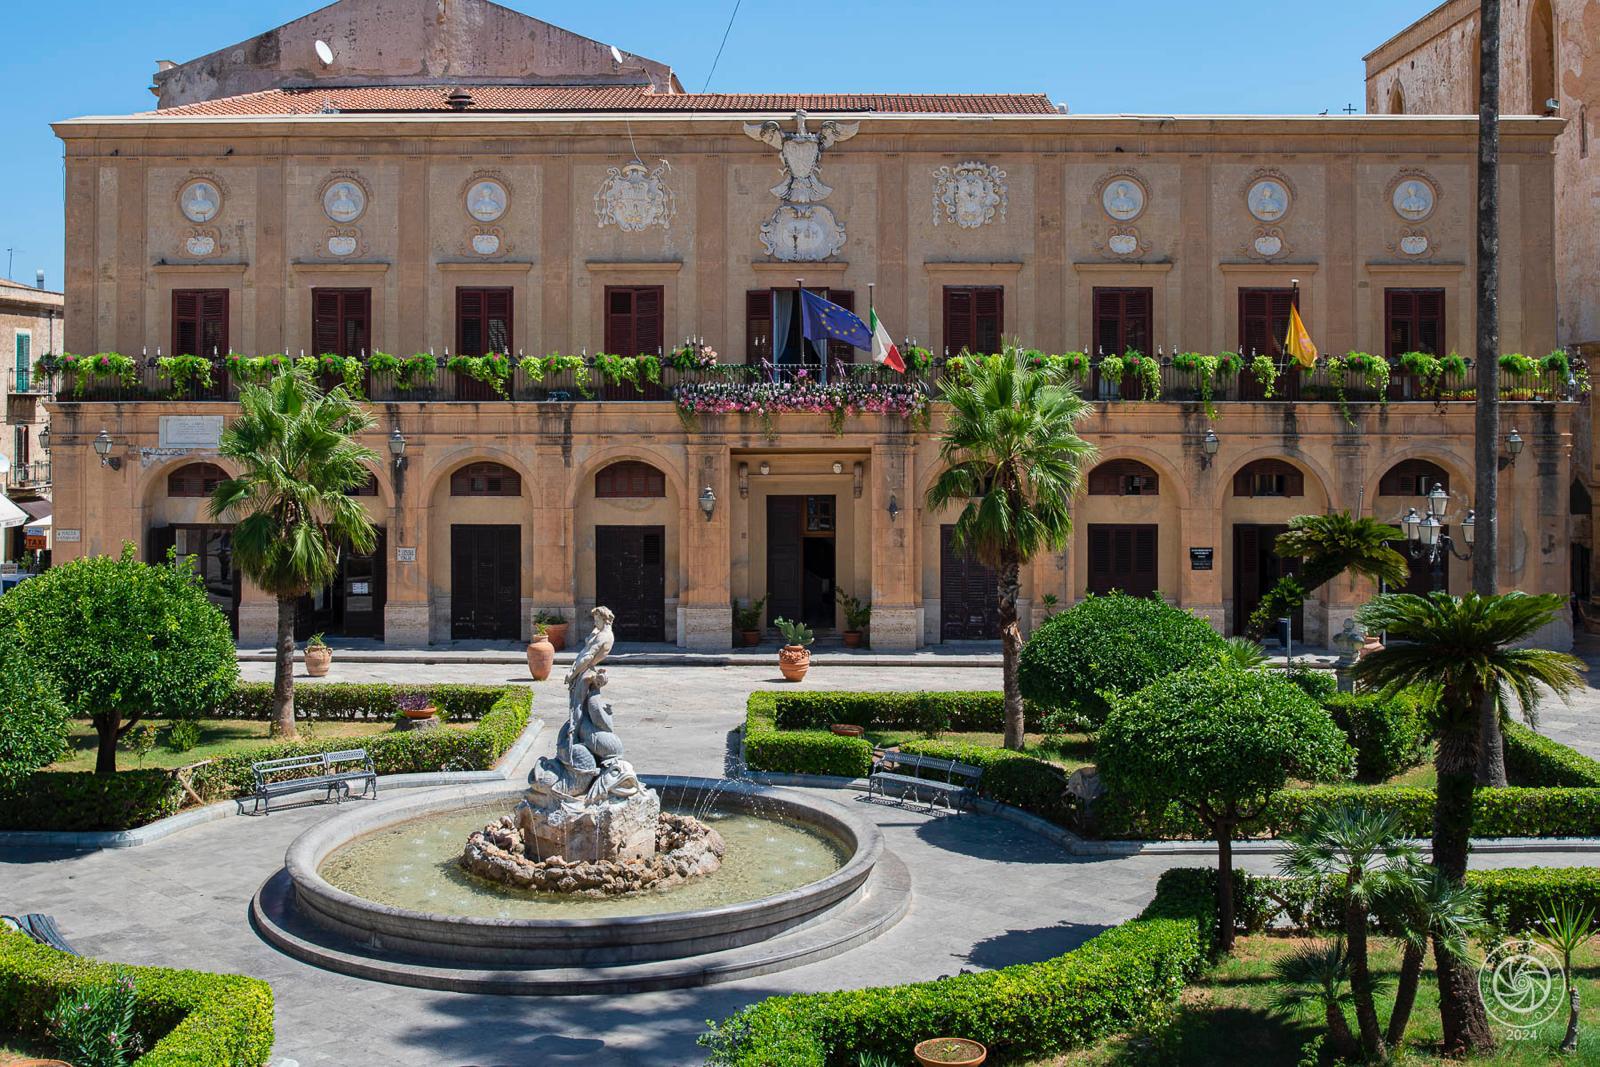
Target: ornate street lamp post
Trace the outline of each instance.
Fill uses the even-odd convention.
[[[1475,512],[1469,509],[1461,524],[1462,539],[1466,547],[1465,553],[1459,550],[1454,540],[1444,529],[1448,513],[1449,495],[1439,483],[1435,483],[1427,496],[1427,515],[1419,517],[1415,508],[1410,508],[1402,521],[1408,543],[1408,553],[1413,560],[1426,558],[1431,568],[1432,590],[1444,591],[1444,565],[1447,553],[1463,561],[1471,560],[1475,529]]]

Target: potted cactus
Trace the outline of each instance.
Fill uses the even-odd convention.
[[[863,643],[863,633],[870,622],[871,610],[871,602],[847,594],[841,589],[837,589],[837,597],[843,611],[845,622],[845,629],[842,636],[845,646],[849,648],[860,648]]]
[[[322,677],[328,674],[332,660],[332,649],[326,644],[323,633],[317,633],[310,638],[305,649],[304,659],[308,675],[315,677]]]
[[[763,614],[767,598],[763,597],[746,607],[734,606],[735,628],[739,634],[740,642],[744,647],[754,647],[760,643]]]
[[[549,638],[546,623],[535,623],[535,634],[526,651],[528,666],[534,681],[543,681],[548,678],[553,668],[555,649]]]
[[[811,656],[809,646],[814,642],[814,634],[810,627],[798,622],[778,618],[772,621],[783,635],[785,643],[779,654],[779,669],[787,681],[801,682],[809,669]]]

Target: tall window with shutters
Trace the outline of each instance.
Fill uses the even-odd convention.
[[[370,288],[313,288],[312,293],[313,321],[313,346],[317,354],[333,354],[343,356],[361,356],[371,351],[370,335],[371,299]]]
[[[606,353],[622,356],[657,355],[662,351],[664,336],[664,291],[662,286],[606,286],[604,295],[606,312],[604,328]]]
[[[1117,589],[1132,596],[1151,596],[1156,592],[1158,584],[1158,526],[1154,524],[1088,524],[1087,591],[1100,596]]]
[[[758,364],[772,359],[774,350],[773,341],[773,291],[769,289],[748,290],[746,294],[746,351],[748,364]]]
[[[1249,462],[1234,475],[1233,496],[1238,497],[1304,497],[1304,474],[1300,469],[1285,461],[1268,459]]]
[[[1389,288],[1384,291],[1386,355],[1392,359],[1406,352],[1422,352],[1437,355],[1445,351],[1444,319],[1445,293],[1443,289],[1411,289]]]
[[[177,289],[172,292],[172,314],[173,334],[171,355],[187,355],[222,356],[230,352],[229,331],[229,289]]]
[[[493,353],[510,355],[513,350],[513,290],[509,288],[457,288],[457,355],[480,356]],[[456,396],[458,400],[483,401],[496,399],[497,395],[489,383],[458,374],[456,378]]]
[[[1148,287],[1126,288],[1096,287],[1093,291],[1093,305],[1096,352],[1108,355],[1120,355],[1131,350],[1149,354],[1151,350],[1152,322],[1152,289]]]
[[[1267,355],[1282,368],[1285,360],[1284,346],[1289,326],[1291,308],[1296,304],[1294,289],[1285,288],[1245,288],[1239,290],[1239,315],[1238,328],[1239,350],[1247,366],[1256,355]],[[1274,384],[1274,398],[1282,400],[1294,400],[1299,398],[1301,374],[1279,374]],[[1244,400],[1265,400],[1265,386],[1250,374],[1241,374],[1239,384],[1240,398]]]
[[[950,355],[956,355],[963,351],[985,354],[999,352],[1004,324],[1004,289],[998,286],[968,287],[945,286],[943,290],[944,345]]]
[[[765,361],[781,363],[817,363],[817,355],[812,343],[802,340],[802,325],[797,305],[796,289],[786,288],[748,290],[746,294],[746,346],[748,363],[755,364]],[[854,290],[807,287],[810,291],[848,310],[855,311]],[[850,345],[829,341],[827,349],[830,362],[854,363],[857,350]],[[780,329],[783,336],[774,336]]]
[[[18,392],[29,392],[31,373],[31,333],[26,330],[17,330],[15,336],[15,385]]]

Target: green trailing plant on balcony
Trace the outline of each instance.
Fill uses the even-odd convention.
[[[237,383],[262,384],[293,365],[293,360],[282,354],[274,354],[263,356],[247,356],[230,352],[224,359],[224,366],[231,379]]]
[[[661,379],[661,360],[655,355],[622,356],[599,352],[594,358],[593,367],[599,374],[603,382],[610,384],[631,384],[638,393],[643,391],[645,383],[659,384]]]
[[[702,344],[686,343],[664,354],[661,360],[662,364],[680,372],[711,369],[717,365],[718,354],[715,349]]]
[[[1530,378],[1539,371],[1539,361],[1519,353],[1508,353],[1501,355],[1498,359],[1498,364],[1502,371],[1517,378]]]
[[[490,353],[482,356],[457,355],[449,358],[445,367],[452,372],[488,384],[501,398],[509,398],[508,382],[513,371],[508,356],[497,353]]]
[[[160,356],[156,361],[159,374],[169,382],[171,394],[175,397],[182,395],[191,388],[209,388],[213,383],[213,362],[206,357],[192,355]]]
[[[116,352],[105,352],[90,356],[79,356],[65,353],[59,357],[45,357],[39,361],[38,368],[46,374],[59,373],[72,379],[72,396],[81,397],[91,381],[117,381],[126,386],[134,386],[138,380],[138,363],[133,359]]]
[[[1098,365],[1098,369],[1102,379],[1115,383],[1119,388],[1126,375],[1126,370],[1124,360],[1120,355],[1103,356]]]
[[[372,373],[389,377],[400,391],[408,391],[432,376],[436,366],[435,357],[424,352],[403,358],[381,352],[374,352],[366,365]]]
[[[551,353],[543,356],[526,356],[519,360],[518,367],[531,383],[541,383],[548,374],[572,373],[575,384],[581,395],[592,399],[590,367],[582,356]]]
[[[1253,357],[1250,364],[1250,372],[1255,379],[1263,388],[1263,399],[1272,399],[1275,394],[1275,384],[1279,375],[1279,371],[1276,363],[1270,355],[1262,353]]]
[[[1346,423],[1353,427],[1356,423],[1345,392],[1347,374],[1359,374],[1366,386],[1376,392],[1379,404],[1387,404],[1387,391],[1390,379],[1390,368],[1386,359],[1366,353],[1351,351],[1344,356],[1330,355],[1327,361],[1328,377],[1340,406],[1341,413]]]
[[[914,345],[909,345],[901,353],[908,374],[924,376],[933,368],[935,358],[933,352],[925,347]]]
[[[1062,382],[1080,388],[1090,377],[1092,370],[1091,360],[1087,353],[1077,352],[1047,355],[1037,350],[1029,350],[1024,353],[1024,360],[1029,367],[1048,371],[1059,378]]]
[[[1173,363],[1174,368],[1190,372],[1195,376],[1205,413],[1208,419],[1215,420],[1217,415],[1213,400],[1216,384],[1220,381],[1237,375],[1243,363],[1237,353],[1227,352],[1211,355],[1194,352],[1174,354]]]
[[[1124,373],[1133,375],[1143,383],[1143,401],[1158,401],[1161,396],[1161,380],[1159,362],[1155,357],[1147,356],[1135,350],[1130,350],[1123,355]]]
[[[367,365],[358,357],[324,353],[316,356],[302,356],[295,361],[295,365],[304,369],[316,380],[329,377],[338,379],[352,396],[362,396]]]

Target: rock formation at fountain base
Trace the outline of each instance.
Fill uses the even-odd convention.
[[[690,816],[669,813],[658,815],[653,841],[654,855],[624,860],[575,861],[556,854],[540,860],[527,855],[527,841],[515,815],[506,815],[471,834],[459,862],[466,871],[487,880],[526,890],[567,893],[591,897],[614,896],[671,886],[718,870],[726,845],[718,832]]]

